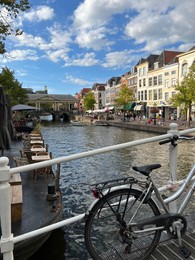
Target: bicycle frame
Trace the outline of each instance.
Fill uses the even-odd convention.
[[[141,201],[139,206],[135,212],[134,213],[128,224],[128,225],[132,227],[135,226],[145,224],[147,219],[143,219],[139,224],[137,223],[132,223],[133,218],[135,217],[141,206],[144,202],[145,199],[149,193],[152,188],[153,192],[153,193],[160,202],[165,212],[169,214],[168,217],[171,216],[169,208],[166,205],[175,200],[180,196],[195,174],[195,164],[194,164],[191,169],[187,176],[182,185],[182,186],[178,189],[179,190],[169,197],[163,200],[163,199],[160,193],[150,177],[148,177],[149,183],[149,187],[142,192],[145,193],[145,194]],[[177,212],[173,213],[178,215],[182,213],[186,207],[195,189],[195,180],[194,180],[189,188],[187,193],[182,202]],[[149,231],[154,230],[163,230],[165,226],[157,226],[159,227],[151,228],[147,228],[143,230],[135,231],[133,232],[136,233],[140,233]],[[155,225],[155,217],[153,220]],[[153,222],[151,221],[150,225]]]

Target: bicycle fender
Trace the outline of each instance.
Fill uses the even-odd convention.
[[[103,194],[103,196],[105,196],[109,193],[113,192],[117,190],[125,189],[129,189],[129,185],[123,185],[119,186],[113,187],[111,189],[107,189],[102,192]],[[98,201],[102,199],[101,197],[99,198],[97,198],[91,203],[86,212],[86,217],[89,215],[93,208],[98,202]],[[141,192],[141,190],[138,190],[137,188],[137,190]]]

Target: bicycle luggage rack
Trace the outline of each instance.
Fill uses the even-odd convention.
[[[92,193],[95,189],[95,191],[101,191],[105,189],[109,189],[113,187],[129,184],[139,183],[138,182],[138,180],[133,177],[128,177],[124,178],[121,178],[113,180],[106,181],[98,183],[92,184],[90,185]]]

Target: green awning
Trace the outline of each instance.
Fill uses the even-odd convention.
[[[130,102],[129,104],[124,106],[124,110],[133,110],[136,105],[136,103],[134,102]]]

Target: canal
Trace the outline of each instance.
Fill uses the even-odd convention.
[[[161,146],[157,143],[150,143],[152,144],[142,145],[82,159],[65,163],[61,165],[61,180],[60,184],[63,197],[64,219],[80,214],[85,212],[90,204],[93,200],[90,190],[89,185],[95,183],[106,180],[110,180],[115,178],[135,175],[132,169],[132,165],[139,165],[155,163],[159,163],[163,166],[155,172],[157,172],[154,178],[159,186],[165,185],[169,179],[169,176],[168,145]],[[105,126],[71,126],[70,124],[61,122],[56,123],[50,122],[42,124],[42,132],[44,140],[49,146],[49,151],[51,151],[54,158],[87,151],[107,146],[151,137],[157,134]],[[62,229],[55,231],[49,240],[45,244],[30,260],[46,259],[69,260],[87,260],[88,258],[84,242],[83,232],[84,224],[78,222]],[[189,141],[181,140],[178,146],[178,179],[183,178],[190,169],[194,160],[195,149],[194,140]]]

